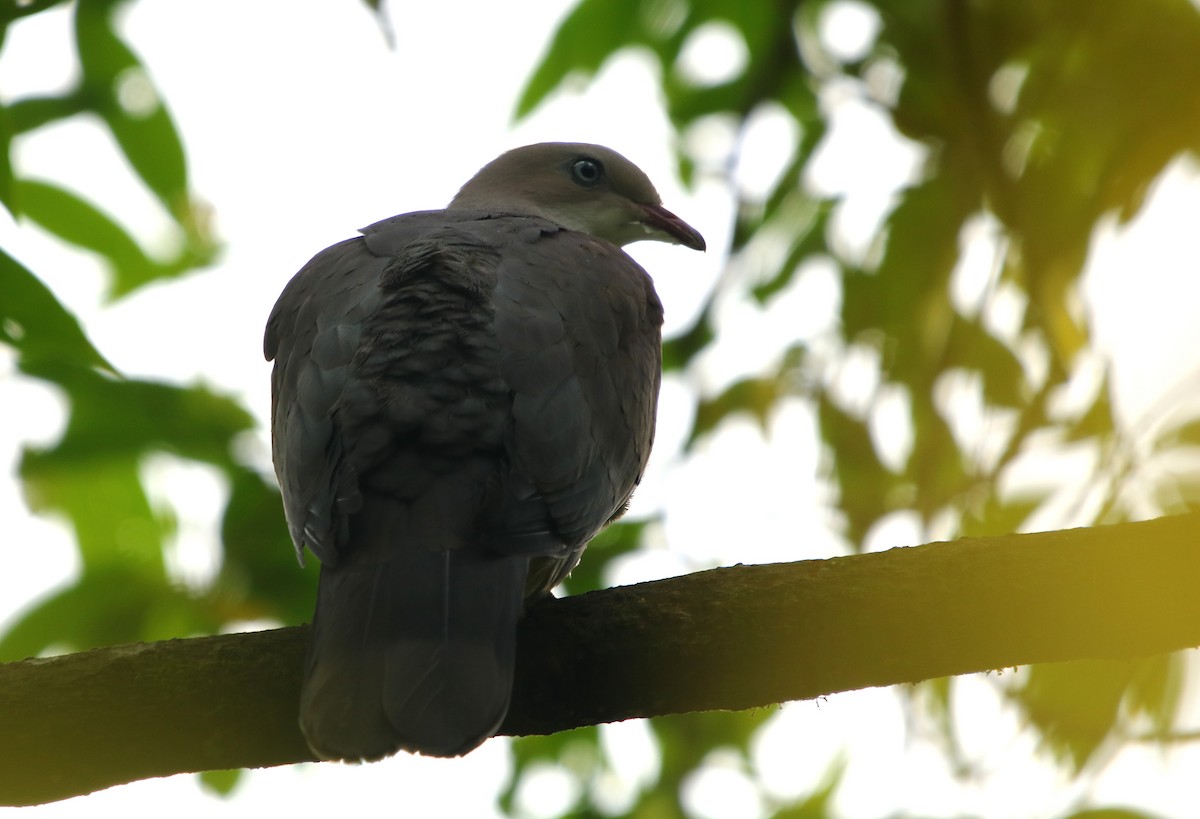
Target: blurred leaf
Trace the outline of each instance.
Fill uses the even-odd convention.
[[[134,239],[114,220],[95,206],[70,191],[50,183],[25,179],[19,183],[19,191],[25,215],[53,234],[67,242],[94,252],[106,258],[116,278],[114,289],[119,292],[127,292],[161,275],[163,271],[149,258]]]
[[[1073,813],[1062,819],[1163,819],[1162,814],[1152,813],[1126,808],[1092,808]]]
[[[10,122],[13,135],[26,133],[53,122],[64,119],[89,110],[88,99],[85,94],[76,91],[61,96],[39,97],[27,97],[14,101],[8,108]]]
[[[514,116],[516,120],[522,119],[547,98],[552,91],[567,78],[577,74],[588,79],[597,72],[605,60],[617,50],[637,42],[638,17],[643,7],[662,8],[664,3],[643,4],[642,0],[582,0],[562,22],[554,35],[548,51],[542,58],[518,99]]]
[[[1014,692],[1017,702],[1052,751],[1077,771],[1084,767],[1118,723],[1121,703],[1142,674],[1146,674],[1147,664],[1162,663],[1163,657],[1138,662],[1094,661],[1044,664],[1030,667],[1026,683]],[[1162,698],[1168,687],[1159,684],[1157,708],[1167,707]],[[1150,686],[1144,686],[1141,694],[1142,706],[1153,697]],[[1154,675],[1145,678],[1150,683]]]
[[[14,191],[14,176],[11,159],[13,128],[11,112],[7,106],[0,104],[0,203],[14,216],[19,215],[21,211],[18,199]]]
[[[714,429],[720,422],[733,413],[746,412],[752,415],[762,429],[766,431],[769,414],[787,390],[783,375],[770,378],[751,378],[743,379],[729,386],[719,395],[713,398],[700,400],[688,442],[689,446],[699,438]]]
[[[564,768],[581,780],[595,777],[603,767],[598,751],[599,741],[599,729],[596,725],[548,735],[517,737],[511,743],[513,770],[497,801],[502,811],[509,815],[515,815],[515,798],[517,789],[524,775],[542,763]],[[572,753],[586,748],[584,753]],[[587,770],[579,770],[584,765]],[[573,808],[570,815],[575,815]]]
[[[944,360],[945,368],[961,367],[980,373],[986,401],[993,406],[1017,408],[1026,406],[1032,393],[1022,364],[1013,351],[993,335],[986,331],[980,320],[967,319],[955,313],[953,319]]]
[[[846,536],[856,549],[860,548],[870,527],[892,507],[887,498],[898,485],[897,477],[886,468],[878,457],[866,423],[841,409],[825,393],[818,396],[818,416],[821,439],[835,455],[832,464],[832,478],[839,491],[838,505],[846,520]]]
[[[655,37],[656,51],[667,72],[664,83],[670,114],[678,121],[688,121],[716,110],[733,110],[748,115],[757,97],[774,97],[779,84],[789,82],[793,74],[786,69],[795,67],[797,63],[790,25],[792,10],[784,4],[692,2],[690,11],[677,32]],[[747,50],[756,58],[747,62],[743,71],[726,82],[715,85],[696,84],[680,72],[680,55],[688,49],[690,37],[700,28],[711,23],[731,24]],[[708,100],[716,101],[717,105],[708,104]]]
[[[667,372],[683,368],[702,350],[714,340],[715,334],[712,328],[709,310],[707,308],[700,313],[692,327],[681,335],[665,340],[662,346],[663,370]]]
[[[1065,440],[1070,441],[1110,437],[1118,426],[1113,415],[1110,380],[1106,374],[1095,398],[1083,414],[1069,426]]]
[[[131,165],[144,182],[158,197],[168,212],[183,222],[188,218],[187,172],[182,144],[172,120],[141,63],[113,30],[112,12],[123,3],[118,0],[79,0],[76,7],[75,22],[76,45],[82,67],[84,87],[94,109],[103,118]]]
[[[46,450],[26,449],[19,467],[29,505],[34,511],[61,513],[73,525],[84,569],[78,581],[19,622],[11,632],[21,649],[38,651],[65,640],[75,648],[214,631],[228,620],[208,601],[171,586],[162,553],[166,539],[174,530],[174,521],[163,511],[152,508],[141,482],[140,463],[146,453],[162,450],[232,469],[232,438],[253,426],[251,417],[240,405],[203,387],[185,388],[151,382],[116,379],[73,366],[41,364],[30,371],[63,387],[71,403],[71,414],[62,440]]]
[[[1155,733],[1166,734],[1176,722],[1183,704],[1185,676],[1185,661],[1183,654],[1153,656],[1138,663],[1127,696],[1126,704],[1132,716],[1147,716]]]
[[[22,17],[29,16],[43,11],[54,6],[65,4],[69,0],[6,0],[0,7],[0,41],[2,41],[4,30],[3,26]]]
[[[1067,384],[1075,357],[1095,344],[1078,282],[1099,218],[1137,214],[1154,179],[1179,154],[1200,149],[1200,112],[1193,90],[1200,79],[1200,15],[1188,0],[1145,0],[1132,15],[1074,2],[872,3],[883,24],[865,54],[846,59],[828,51],[818,30],[831,3],[731,3],[718,0],[583,0],[566,18],[515,106],[520,119],[572,80],[593,77],[614,54],[632,47],[657,63],[662,95],[678,138],[683,179],[729,179],[738,210],[732,240],[737,265],[763,275],[724,277],[689,331],[664,343],[664,368],[683,370],[704,350],[730,344],[712,320],[731,302],[783,293],[806,261],[826,254],[840,271],[840,323],[772,375],[748,371],[697,407],[695,434],[711,430],[733,411],[765,418],[788,384],[800,384],[816,406],[825,462],[849,538],[858,547],[874,524],[893,511],[913,511],[959,534],[995,534],[1022,527],[1050,493],[1000,493],[1010,465],[1022,454],[1052,454],[1064,439],[1125,453],[1136,434],[1114,416],[1108,384],[1048,445],[1046,400]],[[90,369],[106,366],[67,311],[23,268],[4,257],[2,270],[18,287],[0,287],[0,337],[20,351],[22,368],[62,386],[72,401],[73,416],[62,444],[24,457],[31,501],[67,515],[79,530],[86,563],[79,587],[61,593],[84,619],[53,597],[17,627],[26,645],[50,645],[165,629],[211,628],[235,618],[307,618],[314,565],[297,572],[271,481],[234,461],[230,445],[250,424],[239,405],[211,391],[104,378]],[[89,109],[99,112],[138,174],[180,223],[186,236],[179,258],[117,281],[117,293],[212,256],[200,214],[189,202],[182,144],[141,64],[112,27],[117,1],[80,0],[75,29],[84,73],[82,87],[62,97],[12,101],[7,110],[11,136]],[[1131,664],[1099,663],[1034,667],[1012,693],[1050,749],[1079,770],[1133,717],[1165,730],[1177,718],[1185,668],[1176,657]],[[835,106],[849,98],[923,147],[925,157],[913,181],[899,191],[865,253],[848,250],[841,232],[855,202],[818,199],[808,186]],[[223,526],[225,557],[215,588],[195,598],[168,585],[161,558],[162,542],[173,527],[169,512],[152,509],[139,482],[139,459],[157,450],[214,463],[231,479]],[[773,711],[679,716],[651,724],[662,750],[661,782],[641,794],[630,814],[658,819],[684,815],[679,788],[716,747],[745,761],[748,742]],[[963,316],[950,298],[968,220],[983,213],[1000,223],[997,293],[1014,296],[1016,337],[983,316]],[[1017,419],[1000,456],[979,467],[978,441],[958,441],[934,392],[944,375],[961,370],[980,380],[984,418]],[[800,130],[796,145],[781,150],[779,183],[752,201],[736,188],[737,159],[756,113],[782,107]],[[514,777],[505,799],[532,764],[562,765],[584,784],[607,769],[593,729],[514,743]],[[680,60],[698,30],[712,21],[732,26],[745,45],[746,63],[734,75],[711,87],[692,80]],[[61,190],[79,220],[43,206],[43,218],[111,259],[132,253],[125,231],[96,208]],[[907,396],[913,449],[900,476],[883,464],[873,403],[884,390]],[[612,559],[637,548],[644,523],[609,528],[570,581],[571,589],[597,587]],[[849,355],[866,348],[879,357],[866,388],[847,401],[835,383]],[[824,789],[776,813],[787,818],[828,815],[840,767]],[[933,682],[928,702],[948,735],[953,732],[953,679]],[[1189,417],[1159,436],[1164,445],[1200,445],[1200,423]],[[9,168],[0,167],[0,200],[22,206]],[[1134,819],[1136,810],[1091,809],[1075,819]],[[579,804],[578,816],[598,815],[596,805]],[[704,139],[711,124],[730,138]],[[715,157],[712,146],[728,142],[729,154]],[[51,5],[37,1],[8,15]]]
[[[168,532],[168,523],[155,515],[140,482],[136,459],[131,456],[111,456],[87,460],[57,457],[55,452],[26,451],[19,467],[29,505],[34,512],[56,512],[64,514],[73,526],[85,569],[115,565],[135,567],[155,577],[163,575],[162,540]]]
[[[774,813],[771,819],[831,819],[840,815],[832,804],[834,795],[844,776],[847,765],[845,758],[839,757],[833,762],[816,789],[806,797]]]
[[[108,126],[127,161],[181,227],[180,249],[170,258],[160,262],[150,259],[129,233],[101,209],[62,187],[45,182],[13,181],[10,169],[0,175],[0,197],[13,212],[27,214],[54,235],[106,257],[115,275],[110,293],[122,296],[155,279],[176,276],[212,262],[218,247],[210,232],[207,210],[190,199],[183,147],[173,123],[149,77],[131,50],[119,39],[111,27],[113,10],[123,4],[121,0],[80,0],[75,11],[76,43],[83,72],[81,85],[62,95],[15,100],[0,115],[0,123],[12,126],[0,129],[5,138],[0,157],[7,161],[7,137],[85,112],[95,112]]]
[[[968,510],[961,520],[960,535],[964,537],[975,537],[996,536],[1022,531],[1023,525],[1033,513],[1045,502],[1048,493],[1032,493],[1003,499],[993,487],[985,487],[988,491],[986,498],[981,507]]]
[[[1192,468],[1181,475],[1170,474],[1155,487],[1154,500],[1163,510],[1165,514],[1182,514],[1192,512],[1200,512],[1200,466],[1193,460]]]
[[[46,286],[29,271],[0,249],[0,340],[18,350],[22,366],[36,368],[48,362],[85,368],[99,367],[115,373],[114,368],[93,346],[84,333],[77,319],[60,303]]]
[[[608,585],[604,581],[609,567],[614,560],[638,550],[642,546],[643,534],[647,525],[659,519],[622,520],[607,527],[590,542],[583,558],[561,587],[564,594],[573,595],[604,588]]]
[[[1183,447],[1200,447],[1200,418],[1189,414],[1180,413],[1167,424],[1159,433],[1155,441],[1155,450],[1165,450]]]
[[[149,641],[212,632],[220,625],[205,615],[205,608],[186,592],[168,583],[163,575],[154,576],[139,570],[137,566],[114,563],[95,570],[86,570],[76,583],[53,594],[25,612],[0,641],[0,661],[10,661],[38,655],[47,650],[74,651],[140,640]]]
[[[967,217],[980,205],[972,189],[960,180],[937,176],[905,190],[885,222],[886,249],[878,268],[871,274],[853,276],[858,287],[845,289],[842,317],[847,337],[853,339],[859,332],[882,330],[889,338],[897,340],[894,353],[885,359],[885,367],[907,384],[929,383],[943,365],[955,314],[949,300],[948,282],[958,258],[958,236]]]
[[[1044,124],[1042,149],[1033,151],[1027,169],[1029,197],[1023,204],[1031,218],[1049,220],[1035,235],[1049,237],[1053,231],[1069,246],[1089,234],[1097,214],[1117,208],[1127,220],[1141,205],[1147,184],[1179,150],[1196,147],[1200,113],[1187,93],[1200,76],[1200,68],[1188,60],[1200,38],[1200,14],[1188,0],[1147,0],[1136,17],[1112,16],[1099,7],[1078,8],[1059,2],[1037,10],[1038,37],[1029,50],[1030,69],[1014,116]],[[1067,210],[1063,207],[1068,201],[1077,205]],[[1146,127],[1153,121],[1162,127]]]
[[[827,203],[819,203],[813,206],[812,219],[795,238],[796,239],[783,263],[776,274],[766,282],[753,288],[751,292],[754,298],[760,303],[766,303],[775,295],[790,285],[804,261],[811,259],[825,253],[827,249],[826,236],[829,226],[829,218],[832,211]]]
[[[243,769],[229,769],[227,770],[212,770],[201,772],[198,776],[203,788],[219,796],[230,796],[242,779]]]
[[[30,372],[64,387],[71,401],[72,412],[64,438],[52,449],[26,455],[25,469],[53,465],[66,470],[114,457],[135,457],[149,451],[159,449],[219,466],[232,465],[231,443],[236,434],[253,428],[253,417],[240,404],[203,386],[181,387],[158,382],[110,378],[92,372],[57,366],[41,366]]]
[[[698,768],[714,748],[734,749],[743,759],[747,756],[750,740],[768,719],[776,713],[776,708],[734,712],[702,712],[655,718],[649,724],[658,741],[661,754],[661,770],[657,791],[679,805],[680,791],[687,777]],[[687,815],[680,809],[679,816]]]
[[[299,566],[285,522],[278,489],[254,471],[239,466],[227,473],[231,483],[229,500],[223,516],[221,532],[224,557],[217,583],[223,621],[275,619],[285,624],[307,623],[312,617],[319,563],[311,559],[303,569]]]
[[[937,409],[929,392],[917,392],[911,404],[912,423],[914,436],[913,454],[906,463],[905,476],[915,490],[910,501],[913,508],[920,512],[923,520],[928,521],[945,507],[960,506],[967,498],[967,494],[977,483],[977,476],[968,470],[968,460],[956,441],[947,421]]]

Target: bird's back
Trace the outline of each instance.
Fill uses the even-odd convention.
[[[496,730],[507,710],[517,623],[526,593],[543,593],[566,576],[591,536],[623,510],[649,455],[658,387],[661,307],[645,272],[614,245],[530,216],[436,211],[393,217],[316,256],[288,285],[270,317],[265,347],[273,359],[273,446],[288,522],[298,548],[306,546],[324,563],[302,706],[302,724],[315,751],[331,758],[374,758],[401,747],[439,755],[464,754]]]

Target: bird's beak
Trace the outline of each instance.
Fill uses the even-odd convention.
[[[660,205],[654,204],[639,204],[643,214],[642,223],[649,231],[663,235],[668,240],[695,250],[705,251],[706,247],[705,240],[699,232],[670,211]]]

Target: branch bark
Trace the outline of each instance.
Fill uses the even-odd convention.
[[[521,625],[516,685],[505,734],[543,734],[603,722],[699,710],[742,709],[852,690],[1040,662],[1139,657],[1200,645],[1200,514],[1132,524],[949,542],[820,561],[728,568],[541,603],[532,608]],[[0,804],[19,805],[51,801],[142,778],[209,769],[269,766],[311,760],[295,720],[307,629],[299,628],[121,646],[0,666]]]

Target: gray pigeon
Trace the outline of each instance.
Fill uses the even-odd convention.
[[[317,254],[286,286],[268,320],[264,346],[273,368],[273,455],[290,533],[301,559],[305,546],[323,563],[300,707],[300,725],[314,754],[328,759],[371,760],[402,749],[437,756],[465,755],[494,733],[505,716],[511,694],[517,625],[526,601],[547,593],[573,569],[590,539],[623,513],[650,455],[660,379],[662,307],[648,274],[619,247],[645,238],[704,250],[702,235],[666,209],[645,173],[611,149],[589,144],[546,143],[517,148],[492,161],[464,186],[447,209],[397,215]]]

